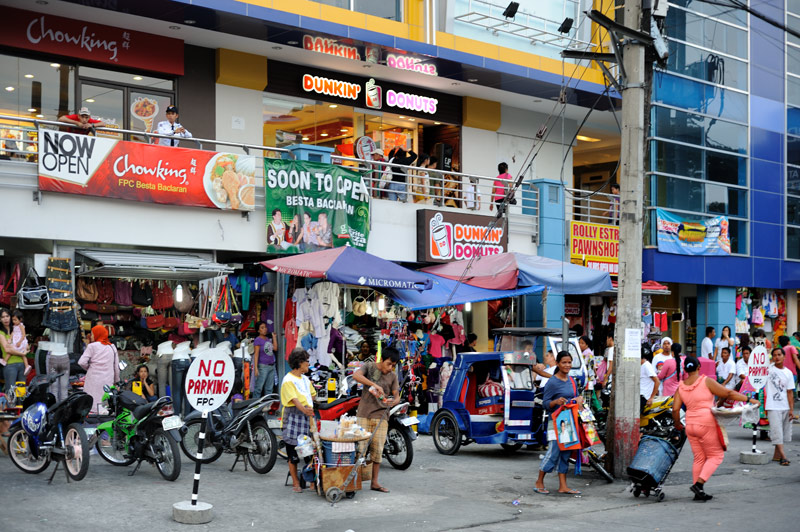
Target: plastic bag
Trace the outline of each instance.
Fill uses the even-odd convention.
[[[759,420],[759,406],[757,405],[749,403],[743,407],[741,416],[741,420],[742,424],[758,424]]]

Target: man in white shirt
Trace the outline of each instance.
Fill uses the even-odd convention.
[[[651,361],[653,356],[649,349],[645,350],[643,348],[641,356],[640,387],[640,413],[644,412],[646,406],[649,406],[658,393],[660,382]]]
[[[714,346],[713,339],[715,335],[715,328],[709,325],[706,329],[706,334],[705,338],[701,341],[701,356],[707,358],[713,358],[714,350]]]
[[[552,351],[548,350],[544,357],[544,367],[538,364],[534,366],[534,371],[536,374],[535,379],[536,387],[542,390],[548,381],[550,376],[552,376],[557,368],[555,358]],[[542,375],[542,371],[546,373],[548,377]],[[537,371],[538,368],[541,371]]]
[[[772,349],[771,356],[772,360],[765,389],[765,408],[768,417],[770,429],[770,438],[775,447],[773,461],[778,461],[782,465],[786,466],[790,464],[784,452],[784,444],[790,442],[792,438],[792,421],[795,417],[793,413],[794,403],[794,377],[790,370],[784,367],[784,353],[782,348],[777,347]]]
[[[174,137],[187,138],[191,138],[192,134],[181,125],[178,121],[178,110],[176,106],[171,105],[166,108],[166,114],[167,120],[159,122],[157,126],[157,133],[163,135],[169,135]],[[178,146],[179,141],[175,138],[158,138],[158,144],[164,146]]]
[[[751,348],[746,345],[741,348],[742,357],[736,364],[736,378],[737,384],[741,382],[742,383],[746,380],[748,375],[748,371],[749,357],[751,353]]]
[[[730,347],[722,347],[720,351],[721,356],[721,360],[718,364],[716,370],[718,383],[719,382],[728,389],[734,389],[737,381],[736,374],[736,366],[731,358]]]

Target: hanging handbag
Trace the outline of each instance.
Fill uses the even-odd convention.
[[[78,299],[87,302],[96,302],[98,295],[98,290],[94,279],[82,277],[79,277],[77,281],[77,287],[76,294]]]
[[[225,324],[229,322],[231,318],[231,315],[229,307],[229,299],[228,295],[227,284],[223,280],[222,286],[219,292],[219,297],[212,316],[212,321],[217,324]]]
[[[153,300],[152,307],[158,310],[164,310],[173,307],[173,299],[172,290],[165,281],[158,281],[153,289]]]
[[[178,328],[181,324],[181,320],[177,316],[173,310],[172,313],[166,316],[165,319],[163,328],[169,330],[174,330]]]
[[[173,291],[174,307],[177,311],[184,313],[189,312],[194,306],[195,302],[194,297],[188,285],[181,283],[182,290],[178,291]],[[179,301],[177,297],[179,293],[181,297]]]
[[[20,309],[41,309],[46,307],[49,302],[49,297],[47,288],[42,282],[37,273],[30,267],[17,295],[17,307]]]
[[[134,305],[147,307],[153,304],[153,292],[150,284],[146,281],[135,281],[132,286],[132,302]]]
[[[133,304],[132,299],[132,285],[130,281],[122,280],[114,280],[114,301],[117,305],[124,306],[130,306]]]
[[[556,435],[556,439],[559,449],[563,451],[572,450],[579,450],[582,448],[581,435],[581,421],[579,413],[580,410],[576,402],[571,401],[563,405],[551,414],[553,425]],[[578,395],[576,383],[572,377],[568,377],[571,383],[576,396]]]
[[[160,329],[164,327],[166,317],[162,314],[158,314],[154,315],[145,317],[146,324],[148,329]]]
[[[97,295],[96,303],[101,304],[108,305],[114,303],[114,294],[113,283],[111,279],[99,279],[96,283],[98,295]]]
[[[235,293],[233,292],[233,288],[229,285],[228,290],[229,288],[230,296],[232,303],[233,309],[236,311],[231,314],[230,323],[236,325],[242,323],[244,317],[241,313],[238,304]]]
[[[12,299],[16,294],[18,290],[18,287],[20,272],[19,264],[15,264],[13,268],[12,273],[7,280],[0,294],[0,306],[9,307],[11,306]]]
[[[117,312],[117,307],[112,304],[102,304],[98,303],[96,307],[98,313],[105,314],[112,314]]]

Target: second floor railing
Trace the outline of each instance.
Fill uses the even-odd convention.
[[[571,220],[591,223],[611,225],[619,225],[619,218],[620,208],[619,195],[592,191],[566,188],[568,202],[571,201]]]

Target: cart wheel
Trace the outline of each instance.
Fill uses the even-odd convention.
[[[336,487],[330,487],[326,492],[326,499],[330,502],[334,504],[338,502],[343,498],[344,492],[340,489]]]
[[[664,500],[665,496],[666,495],[662,492],[660,492],[657,496],[657,502],[661,502]]]
[[[641,495],[641,489],[638,487],[637,487],[633,489],[633,496],[637,498]]]
[[[348,499],[352,499],[355,497],[356,493],[355,491],[350,491],[352,492],[346,492],[345,494],[345,498]]]

